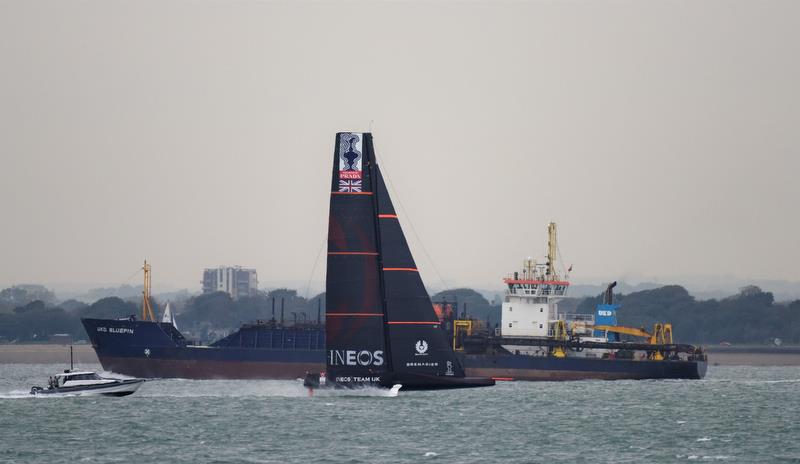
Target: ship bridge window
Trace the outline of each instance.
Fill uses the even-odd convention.
[[[512,323],[510,323],[508,325],[510,329],[512,327]]]

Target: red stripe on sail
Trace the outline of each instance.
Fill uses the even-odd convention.
[[[383,313],[327,313],[325,317],[332,317],[330,316],[337,317],[372,317],[383,316]]]
[[[441,322],[418,321],[389,321],[391,322],[387,322],[387,324],[392,325],[441,325]]]
[[[372,256],[376,256],[379,254],[376,252],[328,252],[328,255],[363,255]]]
[[[415,272],[419,272],[418,269],[414,268],[383,268],[383,271],[400,271]]]

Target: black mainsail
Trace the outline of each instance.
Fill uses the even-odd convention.
[[[449,345],[447,336],[442,330],[407,243],[375,158],[371,133],[337,133],[335,144],[329,222],[326,291],[326,338],[328,379],[335,385],[344,386],[403,384],[404,389],[454,388],[493,385],[494,380],[481,378],[466,378],[462,367]]]

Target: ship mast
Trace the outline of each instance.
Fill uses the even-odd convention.
[[[557,250],[556,223],[552,222],[548,224],[548,247],[547,264],[547,268],[546,272],[548,277],[555,278],[556,274],[555,265]]]
[[[151,278],[151,267],[145,260],[143,268],[144,272],[143,304],[142,311],[142,319],[145,320],[155,321],[154,313],[150,302]]]

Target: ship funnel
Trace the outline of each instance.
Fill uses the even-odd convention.
[[[617,326],[617,318],[616,313],[620,306],[621,305],[613,304],[613,289],[617,284],[616,280],[608,285],[603,297],[603,303],[597,305],[595,311],[595,324],[602,326]],[[619,341],[619,333],[603,333],[603,331],[595,330],[592,336],[599,337],[606,337],[608,341]]]
[[[613,304],[613,289],[617,284],[616,280],[615,282],[610,283],[607,287],[604,294],[603,303],[608,305]]]

